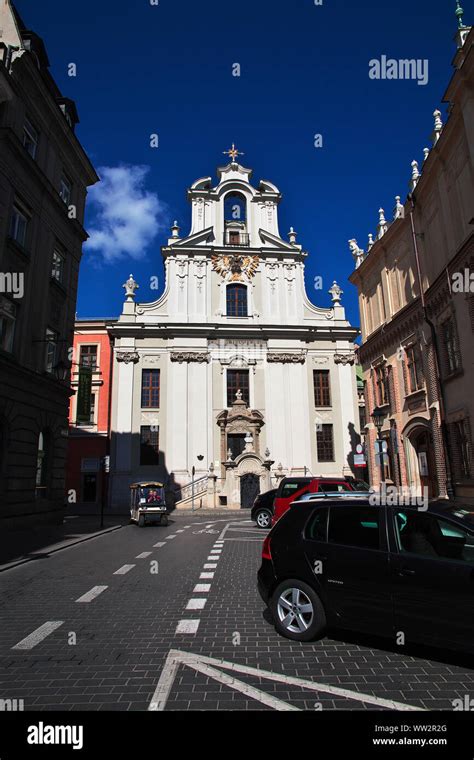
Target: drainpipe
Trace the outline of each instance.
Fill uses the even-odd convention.
[[[423,287],[419,253],[414,221],[415,199],[412,192],[407,196],[410,203],[410,221],[412,234],[413,246],[416,263],[419,288],[424,320],[430,329],[435,357],[436,367],[437,387],[440,404],[441,432],[446,465],[446,487],[448,496],[451,497],[455,495],[452,479],[452,467],[445,416],[445,410],[446,406],[444,389],[441,381],[440,368],[441,364],[440,357],[439,342],[435,327],[428,315]]]

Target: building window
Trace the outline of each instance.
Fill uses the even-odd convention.
[[[48,498],[48,472],[50,452],[50,435],[46,432],[43,431],[39,433],[37,451],[36,480],[36,498],[43,499]]]
[[[245,442],[246,434],[229,434],[227,437],[227,441],[228,449],[230,449],[232,456],[233,461],[241,454],[242,454],[245,448]]]
[[[64,266],[65,260],[62,254],[55,250],[54,249],[52,258],[51,277],[58,282],[62,283],[64,272]]]
[[[159,428],[156,426],[142,426],[140,429],[140,465],[159,465]]]
[[[68,178],[64,175],[61,176],[59,194],[64,203],[69,206],[71,198],[72,190],[72,185]]]
[[[47,327],[45,337],[46,337],[45,356],[45,369],[47,373],[52,373],[56,365],[57,345],[58,333]]]
[[[461,368],[461,358],[455,321],[453,316],[442,324],[442,332],[445,356],[446,374],[452,374]]]
[[[331,407],[330,378],[330,370],[313,370],[313,377],[315,405],[315,407]]]
[[[98,345],[80,345],[80,358],[79,360],[80,366],[84,367],[91,368],[94,373],[97,369],[97,359]]]
[[[359,406],[359,420],[360,432],[363,434],[367,423],[366,410],[365,404],[364,406]]]
[[[246,405],[250,407],[249,392],[249,370],[227,370],[227,406],[231,408],[236,399],[236,395],[239,389],[242,394],[242,400],[245,401]]]
[[[414,346],[410,346],[406,348],[406,366],[408,386],[407,391],[409,393],[413,393],[419,390],[423,387],[423,375],[421,357],[418,348]]]
[[[16,306],[7,299],[1,296],[0,301],[0,349],[9,353],[11,353],[13,349],[13,345],[16,319]]]
[[[27,232],[29,219],[25,212],[16,204],[13,207],[10,225],[10,230],[9,235],[14,240],[22,247],[26,247],[27,237]]]
[[[236,193],[230,193],[225,197],[224,206],[224,215],[225,221],[232,222],[246,222],[246,213],[247,203],[244,195]]]
[[[472,444],[471,440],[469,419],[463,419],[456,422],[452,425],[454,436],[454,446],[453,457],[457,477],[468,478],[471,476]]]
[[[382,365],[375,368],[374,373],[375,383],[375,390],[376,406],[383,406],[389,403],[389,389],[387,368]]]
[[[35,159],[37,150],[38,142],[38,134],[37,130],[33,127],[30,121],[27,118],[24,123],[23,134],[23,144],[27,151],[33,159]]]
[[[227,304],[227,317],[244,317],[248,316],[247,291],[247,287],[244,285],[235,284],[227,286],[226,294]]]
[[[319,462],[330,462],[335,461],[334,450],[333,424],[323,424],[319,430],[317,430],[317,456]]]
[[[141,408],[159,408],[160,404],[160,369],[144,369],[142,373]]]

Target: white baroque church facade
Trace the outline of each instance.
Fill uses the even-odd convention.
[[[309,301],[304,284],[305,253],[292,228],[287,242],[280,236],[278,224],[279,189],[268,180],[255,187],[251,184],[252,171],[239,164],[233,146],[230,164],[218,169],[218,184],[213,186],[211,176],[197,180],[187,192],[193,217],[189,235],[182,237],[176,222],[167,245],[162,248],[166,277],[165,292],[153,303],[139,303],[136,292],[138,285],[132,277],[125,283],[126,297],[121,316],[110,329],[114,345],[111,459],[109,505],[127,507],[130,483],[146,480],[164,480],[178,507],[190,505],[192,489],[196,506],[233,508],[250,506],[256,494],[275,486],[284,475],[350,475],[355,445],[360,440],[357,388],[354,361],[354,340],[359,333],[346,319],[337,283],[331,289],[333,308],[319,308]]]

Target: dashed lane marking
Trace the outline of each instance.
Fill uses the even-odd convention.
[[[213,563],[208,563],[203,565],[203,569],[206,570],[213,570],[217,568],[217,564]]]
[[[213,555],[208,557],[207,556],[207,561],[210,562],[214,562],[220,558]]]
[[[151,555],[153,553],[151,552],[143,552],[135,557],[138,559],[144,559]]]
[[[192,593],[204,593],[209,592],[211,588],[211,584],[197,584],[194,589]]]
[[[160,548],[166,545],[166,542],[159,542],[155,544],[154,543],[154,548]]]
[[[188,601],[186,608],[186,610],[201,610],[205,607],[207,600],[206,598],[193,598]]]
[[[213,579],[215,574],[213,573],[215,572],[202,572],[199,577],[201,579]]]
[[[91,602],[108,588],[108,586],[95,586],[85,594],[76,600],[76,603],[89,603]]]
[[[167,541],[168,540],[171,540],[177,537],[174,533],[173,535],[166,536]]]
[[[29,650],[33,648],[61,626],[64,624],[64,621],[48,621],[34,631],[11,648],[17,650]]]
[[[115,574],[113,575],[124,575],[134,568],[137,565],[131,564],[126,564],[113,573]]]
[[[176,634],[195,634],[197,631],[200,623],[200,619],[194,620],[188,620],[184,619],[179,622],[176,629]]]

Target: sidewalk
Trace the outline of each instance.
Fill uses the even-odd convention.
[[[48,555],[65,548],[92,538],[118,529],[130,522],[127,515],[105,516],[104,521],[104,527],[100,529],[100,517],[96,515],[70,515],[65,518],[63,525],[57,526],[50,525],[22,530],[2,530],[0,537],[0,572],[16,566]]]

